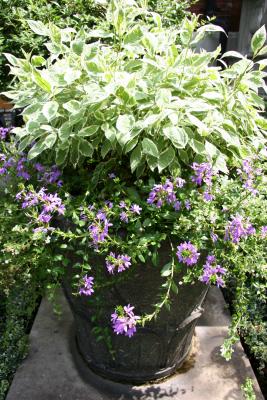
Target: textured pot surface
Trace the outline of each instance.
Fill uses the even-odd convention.
[[[112,348],[115,352],[113,357],[107,347],[104,340],[97,341],[93,328],[97,325],[103,328],[111,327],[110,316],[116,306],[130,304],[135,306],[135,314],[140,315],[153,312],[153,305],[158,301],[161,287],[164,280],[160,275],[160,268],[148,264],[132,265],[128,281],[119,282],[100,290],[96,289],[90,299],[83,296],[76,296],[72,295],[71,280],[74,273],[71,266],[63,283],[64,291],[73,311],[76,323],[76,336],[78,349],[91,369],[103,376],[113,380],[135,383],[142,383],[171,375],[183,362],[190,350],[192,338],[197,320],[203,311],[201,307],[207,292],[207,286],[198,281],[192,285],[178,285],[183,275],[182,271],[176,278],[176,282],[179,288],[178,294],[171,294],[171,310],[162,309],[156,320],[149,322],[143,327],[138,325],[136,334],[131,338],[115,334],[109,329]],[[92,255],[90,264],[105,269],[104,257]],[[169,249],[165,247],[160,252],[160,266],[165,265],[169,260]],[[101,300],[101,308],[97,303],[93,297],[98,295]],[[97,324],[91,320],[93,315],[97,315]]]

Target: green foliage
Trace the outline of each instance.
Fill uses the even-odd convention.
[[[1,295],[0,302],[0,313],[1,311],[0,323],[0,399],[4,400],[11,381],[16,370],[27,353],[28,347],[28,343],[26,331],[33,313],[36,308],[39,294],[38,288],[34,286],[34,282],[29,280],[28,282],[21,280],[13,286],[8,295]]]
[[[265,90],[263,62],[259,65],[240,55],[241,59],[223,70],[212,65],[220,51],[195,53],[194,46],[206,33],[222,29],[210,24],[198,28],[198,17],[186,18],[178,29],[163,27],[160,15],[146,11],[133,1],[124,2],[112,0],[107,12],[107,20],[111,29],[92,30],[88,33],[82,30],[59,29],[56,25],[37,22],[31,23],[35,33],[49,38],[47,46],[51,56],[45,61],[27,54],[21,59],[7,54],[16,83],[8,94],[18,107],[25,107],[23,113],[26,126],[15,130],[19,140],[26,144],[36,141],[28,156],[32,159],[43,153],[49,153],[59,164],[80,166],[85,160],[119,158],[124,157],[128,158],[132,173],[136,172],[138,176],[156,170],[160,172],[164,170],[172,172],[194,160],[212,160],[216,170],[226,172],[229,161],[245,158],[264,147],[266,140],[266,122],[261,115],[264,109],[264,103],[257,93],[262,86]]]
[[[165,24],[168,26],[175,25],[179,25],[184,16],[189,14],[188,10],[191,5],[197,2],[197,0],[178,0],[180,1],[174,0],[148,0],[148,6],[149,8],[162,16],[163,22]]]
[[[242,388],[245,400],[256,400],[256,396],[253,387],[253,381],[249,378],[247,378],[244,384],[243,386],[242,384]]]
[[[84,26],[89,28],[102,18],[104,14],[104,7],[95,3],[94,0],[75,0],[75,2],[71,0],[50,1],[44,0],[1,0],[0,17],[1,24],[0,31],[0,91],[4,90],[9,82],[7,77],[8,69],[5,65],[6,61],[3,53],[12,51],[12,53],[20,58],[23,54],[22,49],[27,52],[39,53],[41,55],[47,55],[47,50],[44,45],[44,38],[40,36],[38,38],[29,27],[27,20],[39,20],[44,23],[53,22],[62,28],[69,27],[73,27],[79,29]]]

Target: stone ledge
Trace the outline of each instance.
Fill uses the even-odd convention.
[[[44,298],[34,323],[30,336],[30,353],[19,368],[15,376],[6,400],[141,400],[169,399],[180,400],[244,400],[240,388],[246,377],[251,377],[255,383],[255,388],[257,392],[257,400],[264,400],[249,362],[240,343],[237,344],[232,360],[227,363],[220,355],[220,347],[226,335],[230,319],[221,292],[215,288],[211,288],[205,304],[205,311],[196,329],[195,349],[184,367],[177,373],[169,379],[159,383],[137,386],[127,385],[111,382],[96,375],[88,369],[75,349],[73,318],[68,305],[62,293],[59,298],[63,313],[60,319],[53,314],[51,305]]]

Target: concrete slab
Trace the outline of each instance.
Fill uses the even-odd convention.
[[[169,379],[160,383],[138,386],[134,386],[115,383],[102,378],[96,375],[88,369],[75,349],[73,318],[64,296],[60,294],[60,301],[63,313],[60,319],[52,312],[52,307],[46,299],[43,300],[32,329],[30,336],[30,351],[28,356],[17,371],[6,400],[142,400],[165,400],[169,399],[178,400],[243,400],[240,386],[248,376],[254,380],[257,393],[257,400],[264,400],[249,362],[243,351],[242,346],[238,344],[232,360],[227,363],[220,355],[220,347],[226,334],[230,319],[221,292],[215,288],[211,288],[205,306],[205,312],[198,325],[196,332],[195,341],[191,355],[181,370]]]

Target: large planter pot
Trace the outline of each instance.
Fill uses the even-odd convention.
[[[71,283],[73,274],[77,274],[77,270],[70,266],[63,283],[63,288],[72,310],[75,318],[76,338],[77,348],[90,368],[97,373],[111,380],[141,384],[145,382],[169,376],[180,367],[190,351],[192,339],[196,323],[203,311],[201,307],[207,292],[207,286],[198,281],[192,285],[178,285],[185,272],[177,274],[176,281],[179,288],[178,294],[172,294],[170,311],[163,308],[157,318],[142,327],[138,325],[136,334],[130,338],[113,333],[111,327],[110,316],[116,306],[130,304],[135,306],[135,313],[139,315],[153,312],[153,306],[159,298],[161,286],[164,281],[160,274],[160,268],[169,261],[169,250],[166,246],[160,250],[159,268],[148,264],[133,265],[128,280],[100,289],[96,289],[94,294],[89,298],[72,294],[73,290]],[[95,332],[96,321],[99,327],[108,328],[111,346],[114,351],[114,357],[103,339],[97,342]],[[91,254],[90,263],[98,269],[105,269],[103,257]],[[91,321],[93,315],[97,315],[95,321]],[[101,297],[101,302],[95,300]],[[109,275],[106,280],[108,283]]]

